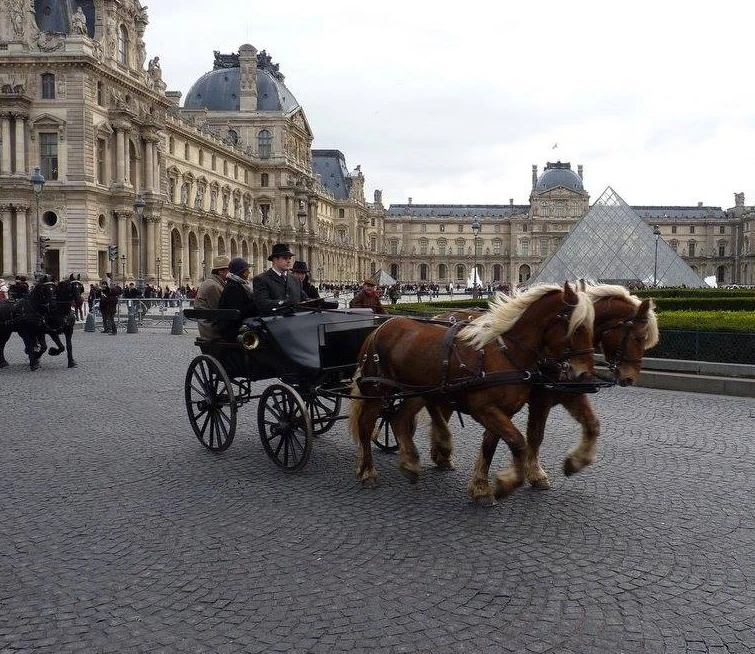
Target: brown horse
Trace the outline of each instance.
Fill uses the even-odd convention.
[[[424,405],[435,421],[444,422],[442,411],[457,409],[469,414],[484,427],[486,441],[504,439],[512,452],[513,462],[508,471],[498,472],[496,496],[505,497],[525,481],[524,438],[510,419],[526,402],[532,387],[532,377],[538,373],[539,366],[568,359],[565,372],[570,379],[590,377],[593,370],[592,325],[594,314],[589,298],[566,283],[563,288],[556,285],[543,285],[510,297],[500,295],[490,303],[490,309],[460,330],[397,316],[385,322],[366,339],[362,347],[352,395],[350,426],[353,438],[361,446],[356,475],[364,485],[374,485],[377,479],[371,448],[371,435],[381,412],[396,394],[402,398],[390,421],[400,452],[399,470],[413,483],[417,481],[420,469],[418,452],[412,438],[414,416]],[[467,492],[474,499],[492,499],[494,493],[488,482],[488,471],[481,466],[488,459],[482,450]],[[433,459],[442,467],[450,467],[450,439],[434,443]]]
[[[583,284],[582,288],[591,300],[595,311],[594,328],[594,347],[602,350],[614,381],[622,386],[634,385],[639,377],[644,351],[657,344],[659,337],[657,319],[652,300],[641,300],[619,285]],[[598,419],[586,394],[574,394],[557,391],[537,384],[530,393],[525,460],[525,479],[536,488],[550,488],[550,481],[539,460],[539,450],[543,440],[545,427],[551,408],[560,403],[582,427],[581,441],[569,451],[563,465],[564,473],[569,477],[595,462],[600,427]],[[433,418],[430,436],[432,454],[440,447],[446,448],[451,439],[447,424],[451,412],[446,409],[442,423]],[[480,312],[463,311],[439,315],[436,319],[467,319],[476,317]],[[490,438],[482,446],[487,454],[489,467],[497,444],[494,439]],[[448,458],[444,457],[437,463],[439,467],[449,468]]]

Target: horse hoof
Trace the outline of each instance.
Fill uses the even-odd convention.
[[[51,348],[46,352],[51,356],[57,356],[61,354],[65,350],[56,348]]]
[[[361,480],[361,483],[364,488],[375,489],[378,485],[377,478],[373,476],[369,476]]]
[[[10,364],[5,360],[1,360],[0,363],[0,368],[3,368],[8,366]]]
[[[440,461],[435,461],[436,469],[446,471],[451,471],[455,470],[454,464],[449,460],[444,460]]]
[[[551,486],[550,481],[546,478],[542,478],[529,481],[532,488],[540,490],[548,490]]]
[[[573,460],[568,458],[564,461],[564,465],[563,470],[566,477],[571,476],[575,474],[581,470],[581,468],[578,468]]]
[[[30,369],[31,371],[35,371],[39,369],[40,368],[40,364],[36,363],[30,365]]]
[[[73,361],[68,364],[68,368],[73,368],[77,367],[77,363]]]
[[[404,467],[405,466],[399,466],[399,470],[401,474],[405,477],[410,484],[414,485],[418,483],[419,479],[419,472],[416,470]]]

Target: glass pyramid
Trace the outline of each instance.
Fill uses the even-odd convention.
[[[608,187],[562,243],[528,284],[543,283],[562,283],[567,280],[585,279],[609,283],[627,284],[641,282],[648,286],[653,286],[654,275],[656,238],[652,230],[612,188]],[[672,249],[660,236],[657,243],[657,286],[671,286],[704,287],[705,283]]]

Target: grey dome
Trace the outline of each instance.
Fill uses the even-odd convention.
[[[546,168],[538,178],[534,188],[535,192],[543,192],[561,186],[571,190],[580,191],[584,191],[583,183],[581,177],[571,169],[570,163],[548,163]]]
[[[184,104],[184,109],[201,109],[205,108],[210,111],[240,111],[240,68],[220,68],[207,73],[194,83],[187,94]],[[273,76],[267,69],[257,67],[257,110],[289,113],[296,109],[300,106],[296,99],[283,82]]]

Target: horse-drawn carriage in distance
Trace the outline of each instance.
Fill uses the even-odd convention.
[[[190,422],[197,437],[204,446],[213,451],[224,451],[232,444],[236,429],[238,408],[255,399],[259,400],[257,414],[259,432],[266,454],[281,468],[288,471],[297,471],[305,466],[311,453],[313,437],[328,431],[339,418],[343,395],[349,393],[343,383],[353,375],[362,341],[378,326],[378,319],[370,309],[310,311],[245,319],[236,341],[196,339],[196,344],[202,352],[189,363],[185,381],[185,401]],[[238,320],[239,314],[234,310],[186,309],[186,318],[219,321]],[[253,382],[278,379],[258,395],[252,389]]]

